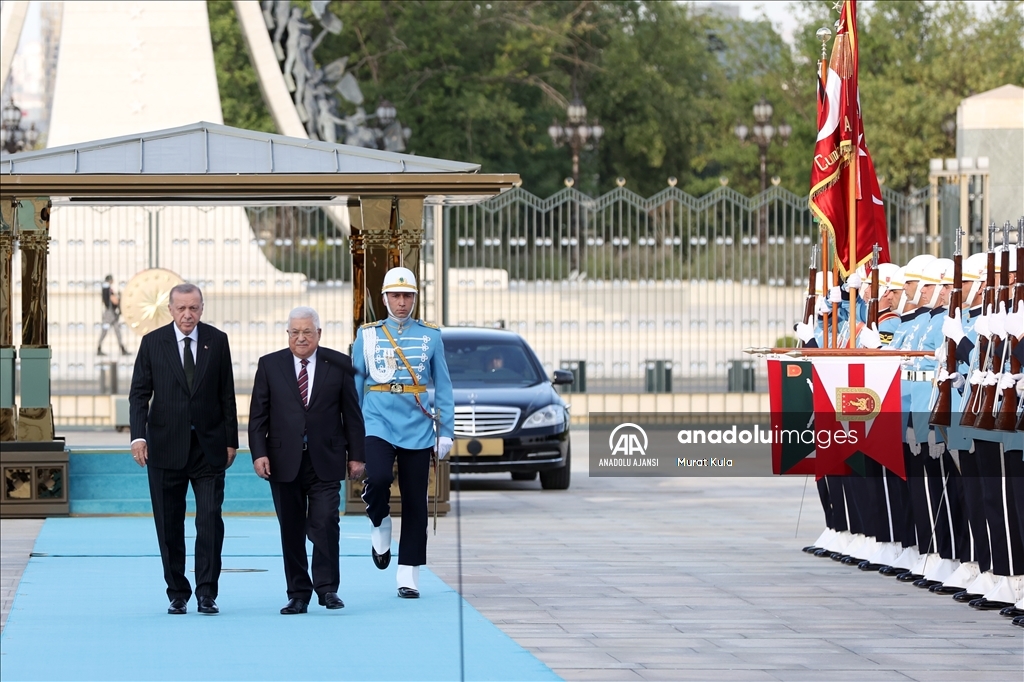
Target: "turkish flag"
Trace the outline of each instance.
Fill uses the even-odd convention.
[[[879,263],[890,262],[887,223],[879,184],[865,139],[859,97],[858,74],[858,42],[855,0],[845,0],[833,46],[832,57],[824,82],[819,77],[818,90],[818,131],[812,166],[809,205],[812,212],[831,234],[836,245],[836,258],[839,269],[844,277],[861,265],[871,260],[874,243],[880,246]],[[851,190],[849,174],[854,167],[857,173],[857,182],[853,190],[856,200],[856,252],[851,260],[849,239]]]
[[[841,475],[851,473],[849,460],[856,455],[867,456],[901,477],[906,478],[902,447],[902,414],[899,358],[815,358],[812,363],[813,371],[815,434],[817,444],[815,473],[817,478],[827,475]]]

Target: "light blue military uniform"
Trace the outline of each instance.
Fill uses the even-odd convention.
[[[915,436],[920,443],[926,442],[931,428],[929,422],[933,389],[933,381],[915,381],[910,383],[911,406]],[[922,316],[924,323],[915,338],[916,342],[912,350],[923,351],[935,351],[945,340],[942,330],[944,320],[948,315],[948,308],[942,307],[929,310],[930,316]],[[911,358],[911,366],[913,370],[938,372],[938,363],[933,355]],[[941,440],[941,432],[936,432],[936,441]]]
[[[888,346],[889,350],[913,350],[923,326],[930,321],[929,310],[924,308],[918,308],[902,317],[899,325],[893,334],[892,340]],[[906,443],[906,432],[912,408],[912,382],[906,381],[901,381],[901,399],[904,422],[903,436]]]
[[[357,373],[356,385],[362,407],[367,437],[376,436],[397,447],[412,449],[434,448],[435,432],[432,424],[417,404],[416,397],[429,413],[434,406],[439,410],[438,436],[454,438],[454,405],[451,380],[444,358],[444,349],[440,331],[437,326],[413,318],[401,323],[390,317],[385,320],[363,326],[359,331],[352,352],[353,363]],[[433,400],[427,392],[413,393],[369,390],[371,386],[378,384],[401,386],[410,386],[415,383],[434,388]],[[414,383],[405,364],[398,355],[383,329],[385,325],[417,376]],[[373,347],[368,355],[369,341]],[[372,370],[369,362],[372,356]]]

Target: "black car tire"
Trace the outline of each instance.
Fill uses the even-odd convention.
[[[570,485],[571,455],[571,448],[567,446],[564,466],[559,468],[547,470],[540,472],[540,481],[543,490],[564,490],[568,489]]]
[[[536,479],[537,475],[537,471],[512,471],[511,476],[512,480],[517,481],[532,481]]]

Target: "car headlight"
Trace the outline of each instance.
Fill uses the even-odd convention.
[[[525,421],[522,428],[526,429],[555,426],[561,426],[564,422],[564,409],[559,405],[550,405],[531,414]]]

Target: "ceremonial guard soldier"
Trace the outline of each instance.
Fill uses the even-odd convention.
[[[363,497],[371,523],[371,551],[375,565],[382,570],[389,566],[391,555],[390,487],[394,479],[393,469],[397,459],[402,518],[397,577],[398,595],[404,598],[419,598],[418,576],[420,567],[426,563],[427,526],[428,522],[427,491],[432,452],[442,460],[452,448],[454,435],[454,399],[440,331],[436,325],[412,318],[417,289],[415,276],[408,268],[398,267],[387,271],[382,284],[382,295],[389,314],[386,320],[365,325],[359,330],[352,353],[358,391],[365,421],[366,443],[365,447],[366,477]],[[427,391],[428,385],[434,388],[432,405]]]

